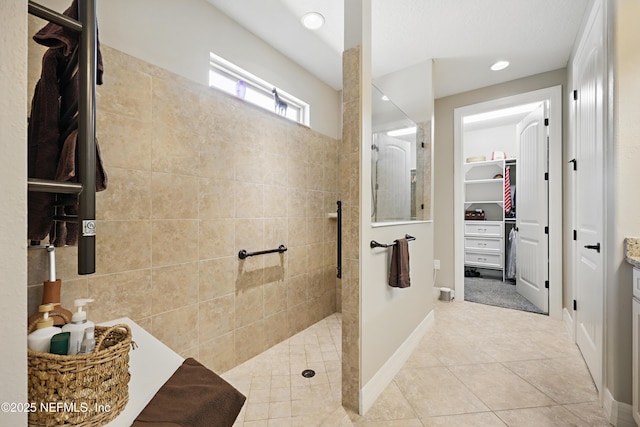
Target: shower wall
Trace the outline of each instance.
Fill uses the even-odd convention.
[[[109,179],[109,189],[97,195],[97,270],[93,276],[76,275],[76,247],[58,248],[58,278],[63,280],[62,305],[72,310],[74,298],[91,297],[97,300],[87,308],[90,319],[99,322],[127,315],[181,355],[195,357],[214,371],[224,372],[336,311],[340,304],[336,271],[336,221],[326,215],[336,210],[339,141],[210,88],[200,85],[103,45],[102,50],[105,66],[104,85],[98,87],[97,110],[97,134]],[[47,272],[47,257],[44,249],[28,250],[29,313],[37,310]],[[38,77],[43,50],[31,43],[29,57],[29,86],[32,91]],[[289,251],[239,260],[237,254],[242,248],[251,251],[275,248],[284,243]],[[32,33],[39,27],[30,20]]]

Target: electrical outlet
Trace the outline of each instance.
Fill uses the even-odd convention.
[[[435,258],[433,262],[434,268],[435,270],[439,270],[440,268],[440,260],[436,259]]]

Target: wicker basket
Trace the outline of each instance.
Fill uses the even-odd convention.
[[[129,326],[124,323],[109,327],[95,326],[96,347],[92,353],[72,356],[65,356],[28,350],[28,399],[33,411],[29,413],[29,426],[72,426],[95,427],[102,426],[115,418],[124,408],[128,402],[129,364],[129,349],[135,347]]]

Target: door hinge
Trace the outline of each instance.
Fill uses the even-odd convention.
[[[573,230],[573,240],[576,241],[577,239],[577,230]]]
[[[545,234],[549,234],[549,227],[547,226],[545,226],[544,230]]]
[[[424,148],[425,148],[424,142],[421,142],[421,147]]]
[[[574,101],[577,101],[578,99],[578,92],[579,91],[575,90],[573,92],[573,97]]]
[[[421,205],[421,209],[424,210],[424,206],[426,205],[422,204]]]
[[[577,311],[577,302],[574,298],[573,303],[573,310],[576,311]]]
[[[547,118],[545,118],[544,123],[545,126],[549,126],[549,119]]]
[[[547,172],[545,172],[544,176],[544,180],[547,181],[549,180],[549,173]]]
[[[575,158],[571,160],[567,163],[573,163],[573,170],[576,171],[577,169],[577,161]]]
[[[545,288],[548,289],[549,289],[549,280],[546,280],[545,283]]]

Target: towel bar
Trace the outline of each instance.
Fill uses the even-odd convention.
[[[260,251],[254,252],[248,252],[244,249],[240,250],[238,254],[239,259],[244,259],[251,256],[259,255],[278,252],[282,253],[283,252],[287,251],[287,247],[281,244],[278,248],[274,249]]]
[[[374,240],[371,240],[370,245],[371,248],[382,247],[382,248],[386,248],[395,246],[396,242],[389,244],[383,244],[378,242]],[[405,237],[408,241],[412,241],[417,239],[416,238],[407,234],[406,233]]]

